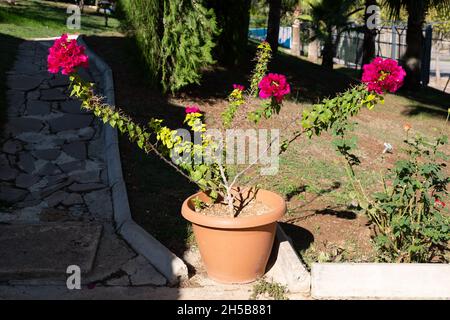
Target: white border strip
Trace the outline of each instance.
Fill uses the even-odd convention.
[[[312,297],[319,299],[441,299],[450,300],[450,264],[407,263],[314,263],[312,267],[311,277],[312,281]]]

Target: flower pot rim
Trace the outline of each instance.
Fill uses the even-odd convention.
[[[207,227],[222,229],[240,229],[251,228],[273,223],[282,217],[286,211],[286,204],[284,199],[276,193],[265,189],[258,189],[258,192],[262,194],[258,200],[264,202],[264,198],[270,197],[272,203],[275,202],[275,206],[271,205],[271,209],[269,212],[262,215],[256,215],[241,217],[237,217],[233,218],[229,217],[223,217],[209,216],[198,213],[193,208],[192,199],[201,195],[205,195],[205,193],[201,191],[189,196],[183,203],[181,212],[183,217],[192,223]]]

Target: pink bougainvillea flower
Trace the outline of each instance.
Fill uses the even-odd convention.
[[[186,114],[191,113],[200,113],[200,110],[198,106],[193,105],[191,106],[186,106],[185,110]]]
[[[281,103],[285,95],[290,94],[290,87],[284,75],[272,73],[270,73],[263,77],[258,86],[260,90],[259,94],[260,98],[265,99],[269,98],[274,97],[278,103]]]
[[[395,92],[402,86],[404,78],[406,75],[406,73],[402,67],[398,65],[397,61],[392,59],[384,59],[380,57],[376,57],[370,64],[363,65],[363,69],[362,82],[366,83],[369,91],[373,91],[379,94],[382,94],[387,91],[391,92]]]
[[[444,208],[446,205],[445,203],[437,198],[435,198],[435,207],[440,207]]]
[[[233,88],[236,89],[241,90],[239,91],[244,91],[245,89],[246,88],[242,85],[238,84],[233,84]]]
[[[49,54],[47,59],[48,65],[48,71],[51,73],[57,73],[61,70],[62,74],[69,75],[75,72],[77,67],[88,67],[88,57],[85,53],[85,47],[78,45],[75,39],[69,40],[67,34],[63,34],[59,39],[55,40],[53,46],[49,48]]]

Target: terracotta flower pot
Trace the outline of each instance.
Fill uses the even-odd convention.
[[[237,218],[209,216],[196,212],[192,199],[197,197],[205,203],[209,200],[208,196],[202,192],[193,195],[186,199],[182,206],[182,216],[192,223],[194,232],[201,256],[209,277],[214,280],[225,283],[246,283],[251,282],[263,275],[272,249],[276,230],[276,221],[283,216],[286,210],[286,204],[282,197],[270,191],[259,189],[256,193],[256,199],[262,202],[272,209],[263,215],[254,215]]]

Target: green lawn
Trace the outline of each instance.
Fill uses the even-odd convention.
[[[68,29],[66,25],[66,21],[69,16],[66,12],[66,8],[70,4],[51,1],[28,0],[28,1],[19,0],[16,5],[9,5],[4,2],[0,2],[0,33],[23,39],[50,37],[54,37],[66,33],[71,33],[94,34],[115,32],[119,25],[119,21],[114,18],[109,18],[108,23],[108,27],[104,27],[104,16],[91,11],[87,11],[81,15],[81,29],[77,30]]]

